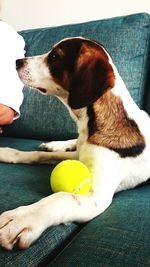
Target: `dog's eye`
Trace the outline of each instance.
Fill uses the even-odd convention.
[[[52,57],[52,61],[54,61],[58,59],[58,56],[55,54],[53,54]]]
[[[49,54],[48,58],[48,62],[49,64],[52,63],[56,62],[59,58],[59,55],[55,53],[51,54]]]

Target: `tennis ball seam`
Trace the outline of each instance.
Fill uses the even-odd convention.
[[[87,179],[81,182],[73,192],[74,193],[75,193],[80,190],[80,188],[86,184],[86,183],[91,182],[91,178]]]

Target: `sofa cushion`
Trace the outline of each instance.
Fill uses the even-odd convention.
[[[22,31],[20,33],[24,38],[26,42],[26,55],[29,56],[45,53],[49,50],[51,46],[63,38],[73,36],[82,36],[87,38],[94,39],[103,44],[111,54],[116,65],[128,88],[135,101],[139,106],[143,106],[143,98],[147,75],[149,37],[150,15],[143,13],[141,14],[137,14],[109,19],[71,25],[56,27],[31,30]],[[77,137],[76,128],[64,106],[57,100],[53,97],[45,97],[34,91],[29,89],[25,89],[24,92],[25,95],[24,102],[21,108],[21,117],[10,127],[6,127],[5,132],[6,135],[52,140],[57,139],[61,140],[73,138]]]
[[[50,195],[52,193],[50,187],[49,181],[49,177],[53,167],[48,165],[40,165],[10,164],[0,163],[0,213],[7,210],[16,208],[21,205],[27,205],[35,202],[46,196]],[[12,251],[6,251],[0,248],[0,266],[10,267],[11,266],[18,267],[29,266],[27,267],[41,266],[40,263],[44,266],[47,261],[47,257],[53,259],[66,245],[75,234],[81,229],[81,225],[72,223],[65,225],[64,224],[54,227],[52,227],[45,232],[39,240],[33,244],[30,248],[26,250],[22,250],[16,249]],[[7,146],[20,149],[27,150],[35,150],[40,143],[40,141],[36,140],[19,139],[11,138],[6,138],[0,137],[0,147]]]
[[[125,267],[129,266],[136,267],[146,267],[150,266],[150,244],[149,240],[150,234],[150,200],[149,202],[150,185],[149,185],[119,193],[115,196],[112,205],[102,214],[90,222],[82,229],[80,233],[76,235],[70,243],[52,262],[50,261],[47,267],[68,267],[72,266],[89,267],[106,267]]]

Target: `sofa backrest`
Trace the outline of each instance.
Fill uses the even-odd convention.
[[[26,44],[26,56],[32,56],[48,52],[52,45],[64,38],[69,37],[81,36],[98,41],[104,45],[111,55],[116,66],[125,83],[136,103],[143,108],[143,103],[146,103],[147,95],[146,97],[145,89],[148,85],[148,76],[149,48],[150,41],[149,40],[150,32],[149,34],[150,17],[148,14],[143,13],[137,14],[90,22],[64,26],[31,30],[26,30],[19,33],[24,37]],[[75,138],[77,135],[75,124],[70,117],[68,112],[61,102],[54,97],[44,96],[28,88],[24,88],[24,101],[21,108],[21,117],[12,125],[5,128],[5,134],[11,136],[51,140],[64,140],[70,138]]]

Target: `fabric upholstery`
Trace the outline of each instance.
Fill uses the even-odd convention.
[[[42,165],[8,164],[4,164],[0,163],[0,213],[9,209],[12,209],[22,205],[26,205],[31,204],[52,193],[50,188],[49,179],[53,166],[46,165]],[[11,267],[37,266],[43,262],[47,262],[47,256],[53,258],[59,251],[63,249],[66,243],[80,230],[81,226],[74,223],[66,225],[60,225],[56,227],[53,227],[46,231],[39,240],[28,249],[24,251],[17,249],[11,252],[6,251],[0,248],[0,266]],[[36,150],[41,141],[34,140],[20,139],[10,138],[6,138],[0,137],[0,147],[5,146],[9,146],[13,148],[23,149],[24,151],[31,150]]]
[[[68,246],[51,262],[46,267],[68,267],[72,266],[89,267],[95,266],[104,267],[104,266],[111,267],[125,267],[129,266],[136,267],[145,267],[150,266],[150,244],[149,240],[150,234],[150,220],[149,216],[150,204],[149,198],[150,186],[147,185],[133,190],[129,190],[125,192],[122,192],[116,195],[111,206],[102,214],[86,225],[79,234],[75,236]]]

